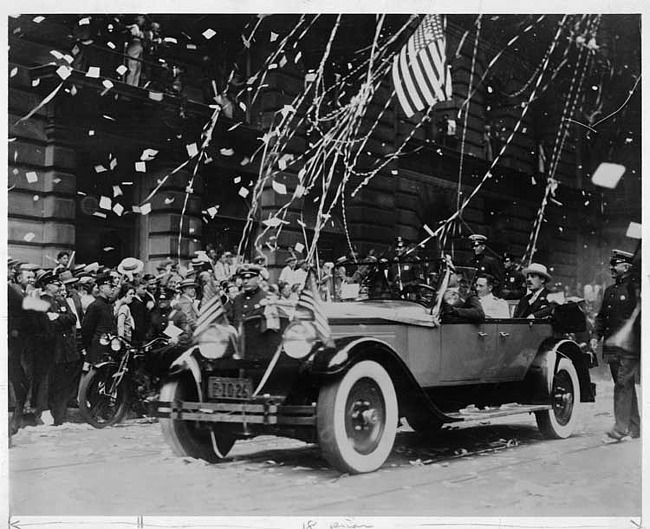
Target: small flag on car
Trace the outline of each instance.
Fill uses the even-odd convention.
[[[319,296],[313,269],[310,269],[308,273],[302,290],[296,303],[295,318],[299,320],[312,321],[320,339],[325,343],[329,345],[332,341],[331,332],[327,316],[324,311],[321,298]]]

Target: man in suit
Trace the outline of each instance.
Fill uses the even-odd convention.
[[[638,305],[640,301],[636,283],[633,276],[633,254],[619,250],[613,250],[610,265],[611,275],[616,282],[605,290],[601,307],[596,317],[591,340],[591,346],[594,351],[600,339],[604,339],[603,350],[603,358],[609,364],[614,383],[614,406],[615,426],[607,432],[607,436],[615,440],[621,440],[629,434],[633,439],[640,437],[640,418],[635,387],[635,380],[640,368],[640,317]],[[626,331],[620,331],[626,324],[630,328]]]
[[[526,278],[527,294],[518,302],[513,318],[541,319],[550,317],[556,304],[548,300],[549,291],[545,285],[550,281],[551,277],[547,270],[546,266],[538,263],[532,263],[522,271]]]

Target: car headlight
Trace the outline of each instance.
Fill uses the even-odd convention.
[[[306,357],[311,351],[317,339],[317,334],[314,325],[308,322],[301,321],[291,324],[285,331],[283,337],[283,346],[286,353],[290,358],[299,359]]]
[[[237,331],[233,326],[219,325],[213,325],[200,334],[198,341],[200,353],[203,357],[210,359],[216,359],[224,356],[228,348],[230,342],[236,339]]]
[[[116,352],[120,350],[121,348],[121,343],[119,339],[117,338],[113,338],[110,342],[110,346],[112,350]]]
[[[102,334],[99,339],[99,343],[103,346],[108,346],[110,342],[109,336],[106,334]]]

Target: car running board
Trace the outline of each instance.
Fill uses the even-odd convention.
[[[550,410],[552,407],[546,404],[532,405],[506,405],[498,408],[474,409],[464,409],[458,412],[445,414],[455,421],[464,421],[485,420],[525,413],[530,413],[540,411]]]

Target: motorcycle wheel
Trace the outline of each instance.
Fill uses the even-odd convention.
[[[192,421],[160,418],[160,421],[163,437],[174,453],[179,456],[202,459],[211,463],[215,463],[225,458],[235,442],[235,438],[216,431],[212,432],[206,428],[201,428],[198,423]],[[195,383],[189,375],[185,374],[166,382],[161,389],[160,398],[161,402],[187,401],[194,402],[198,401],[197,389]]]
[[[106,364],[97,368],[93,368],[81,378],[79,392],[79,412],[83,419],[89,424],[96,428],[104,428],[119,423],[124,417],[129,409],[130,395],[128,380],[123,379],[113,394],[109,394],[114,375],[117,370],[117,366],[113,364]]]

